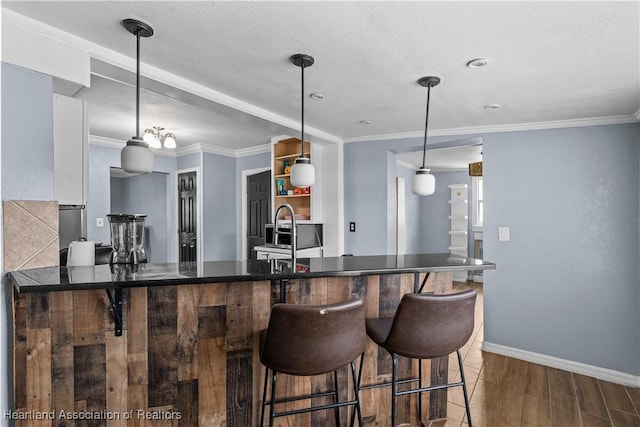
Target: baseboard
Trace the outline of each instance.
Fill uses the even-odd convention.
[[[606,381],[623,385],[634,387],[640,387],[640,377],[617,371],[564,359],[505,346],[484,341],[482,346],[482,350],[487,352],[494,353],[538,364],[571,372],[592,377]]]

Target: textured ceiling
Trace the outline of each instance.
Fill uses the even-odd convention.
[[[135,57],[135,38],[119,24],[123,18],[141,19],[155,28],[155,36],[142,40],[142,67],[149,65],[285,119],[278,123],[197,97],[198,93],[177,95],[168,88],[144,91],[141,117],[144,128],[158,124],[177,134],[179,148],[200,142],[235,151],[266,143],[271,136],[293,131],[300,118],[300,70],[287,60],[293,53],[309,53],[317,62],[305,71],[305,93],[320,92],[326,96],[321,102],[307,98],[305,125],[341,140],[361,140],[373,135],[419,132],[423,129],[426,90],[416,84],[417,79],[430,74],[442,77],[442,83],[433,89],[429,128],[434,131],[620,116],[632,117],[640,109],[639,2],[287,2],[158,2],[154,1],[20,2],[3,1],[1,6],[130,57]],[[133,87],[94,75],[91,86],[77,95],[89,100],[91,134],[122,140],[132,135],[134,108]],[[489,66],[479,69],[467,68],[467,61],[480,57],[488,58]],[[482,107],[491,103],[501,104],[501,109],[489,110]],[[361,125],[360,120],[372,120],[371,125]]]

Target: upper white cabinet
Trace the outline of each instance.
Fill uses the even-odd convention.
[[[85,190],[88,164],[88,123],[85,102],[77,99],[54,94],[53,99],[53,118],[55,187],[55,199],[62,205],[82,205],[86,204]]]

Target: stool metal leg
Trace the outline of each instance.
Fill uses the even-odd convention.
[[[270,405],[270,414],[269,427],[273,427],[275,416],[275,411],[276,389],[276,385],[277,373],[275,370],[271,370],[273,371],[272,378],[271,388]]]
[[[470,411],[470,407],[467,390],[465,377],[464,374],[463,363],[461,354],[460,350],[457,350],[457,354],[459,366],[464,397],[465,403],[466,413],[469,427],[472,427],[471,415]]]
[[[396,414],[397,392],[397,361],[398,363],[397,355],[391,353],[392,359],[392,383],[391,385],[392,389],[391,422],[391,427],[396,427]]]
[[[419,393],[418,394],[418,418],[421,425],[423,425],[422,419],[422,392],[421,392]],[[418,371],[419,383],[419,387],[421,390],[423,386],[422,369],[422,360],[418,358]]]
[[[263,395],[261,405],[261,411],[260,422],[259,426],[262,427],[264,422],[264,414],[266,403],[267,388],[268,384],[269,372],[270,368],[265,368],[265,374],[263,391]]]
[[[339,402],[339,398],[338,394],[339,390],[338,381],[338,373],[336,369],[334,372],[333,370],[334,378],[334,403],[338,404]],[[340,420],[339,407],[335,407],[334,410],[335,417],[336,427],[340,426]]]
[[[356,376],[355,365],[353,361],[350,363],[351,373],[354,385],[354,398],[356,402],[355,407],[352,413],[350,426],[353,427],[354,425],[356,412],[358,417],[358,423],[359,427],[363,427],[363,421],[362,417],[361,406],[359,397],[360,381],[360,376]],[[364,354],[361,356],[360,373],[362,370],[362,366]]]

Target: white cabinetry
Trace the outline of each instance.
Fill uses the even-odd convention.
[[[82,205],[86,203],[85,190],[87,170],[88,150],[88,122],[86,116],[86,110],[84,101],[60,95],[54,93],[53,100],[53,111],[55,198],[61,205]]]
[[[268,246],[256,246],[255,248],[258,260],[271,259],[291,259],[291,250],[289,249],[266,247]],[[296,258],[317,258],[322,257],[322,247],[313,247],[311,248],[301,249],[296,251]]]
[[[450,245],[449,249],[452,254],[459,255],[464,257],[468,257],[468,186],[465,184],[454,184],[449,185],[450,191],[450,217],[450,228],[449,232],[450,238]],[[454,272],[453,281],[467,281],[468,272],[464,271]]]

